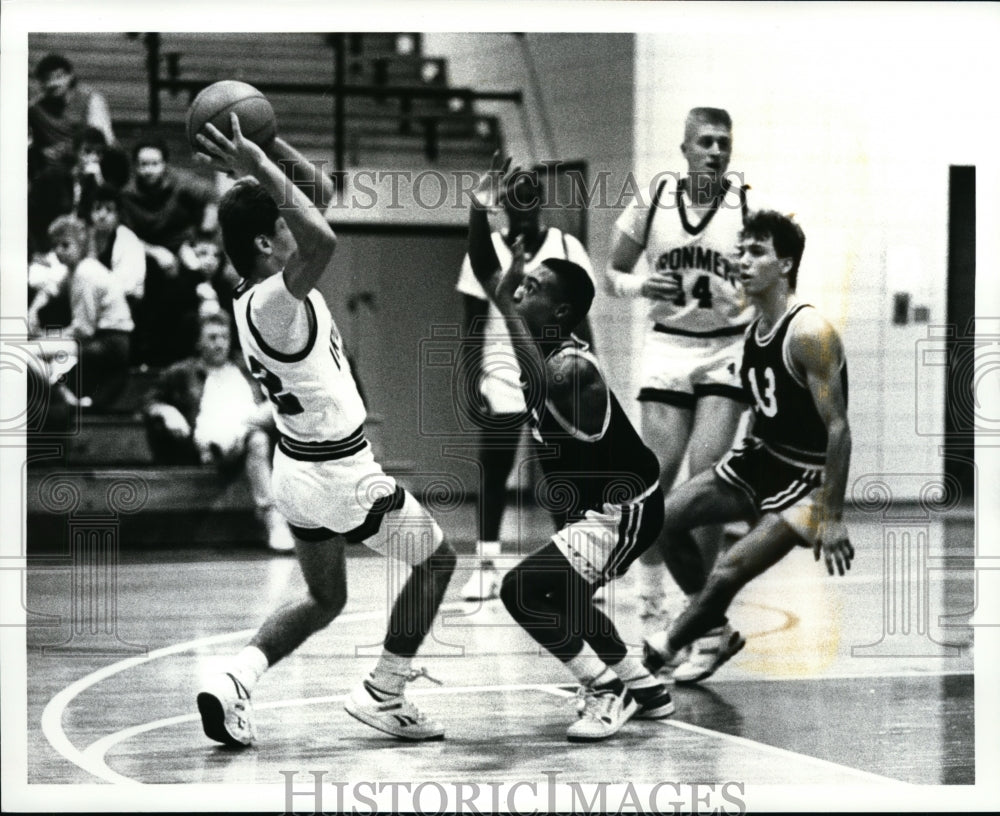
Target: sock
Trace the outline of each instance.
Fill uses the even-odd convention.
[[[648,672],[639,658],[628,656],[613,667],[614,672],[624,683],[629,689],[640,689],[658,686],[663,684]]]
[[[372,671],[369,677],[370,691],[374,691],[386,697],[402,695],[411,667],[412,658],[399,656],[384,650],[376,666]]]
[[[251,692],[259,680],[269,667],[268,659],[260,649],[254,646],[245,646],[235,658],[231,668],[231,672],[246,688]]]
[[[614,674],[603,660],[599,658],[593,648],[588,644],[584,643],[580,653],[565,663],[567,667],[581,685],[593,685],[607,672]]]
[[[625,687],[622,681],[609,666],[608,668],[593,680],[591,685],[593,689],[608,690],[614,691],[616,694],[620,694],[624,691]]]
[[[480,560],[481,564],[493,564],[493,559],[497,557],[501,554],[501,541],[490,541],[478,540],[476,545],[477,555]]]

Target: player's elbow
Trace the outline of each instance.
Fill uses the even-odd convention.
[[[335,234],[328,224],[324,221],[324,228],[317,231],[316,236],[311,248],[311,263],[323,269],[332,259],[335,253],[337,246],[337,238]]]
[[[333,237],[328,238],[324,236],[310,245],[308,253],[302,253],[302,260],[301,267],[305,270],[309,270],[309,275],[321,276],[331,264],[336,250],[336,241]]]

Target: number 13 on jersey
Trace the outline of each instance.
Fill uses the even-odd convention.
[[[773,369],[769,366],[764,369],[763,397],[760,387],[756,370],[752,366],[748,371],[748,377],[753,395],[758,408],[766,417],[773,418],[778,413],[778,406],[775,391],[775,377]]]

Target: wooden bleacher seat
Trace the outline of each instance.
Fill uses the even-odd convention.
[[[434,166],[455,167],[482,164],[501,143],[496,118],[476,116],[465,90],[453,98],[345,97],[345,141],[352,166],[384,166],[388,169],[420,170]],[[211,81],[225,78],[240,79],[251,83],[264,81],[261,65],[267,65],[267,82],[332,83],[336,35],[313,32],[270,34],[206,32],[165,32],[160,34],[161,77],[167,77],[176,68],[178,78]],[[83,34],[36,32],[28,38],[32,62],[45,52],[61,52],[73,62],[81,79],[106,94],[120,141],[128,149],[139,134],[149,129],[149,103],[145,44],[140,35],[98,32]],[[346,35],[345,82],[349,85],[449,88],[447,60],[423,55],[421,34],[365,33]],[[282,133],[308,155],[333,156],[333,97],[285,92],[268,92]],[[194,167],[184,130],[189,94],[164,92],[159,94],[159,121],[155,128],[170,144],[173,164]],[[428,126],[438,134],[436,139],[425,138]],[[421,117],[434,117],[432,125],[425,124]]]
[[[123,544],[131,547],[183,542],[200,543],[264,543],[264,528],[257,523],[248,482],[242,473],[224,480],[213,466],[178,467],[155,464],[149,449],[140,411],[146,391],[157,372],[137,370],[131,384],[110,413],[83,413],[77,433],[61,437],[29,437],[25,503],[30,547],[57,548],[65,543],[66,529],[74,518],[109,515],[114,511],[108,499],[116,485],[139,492],[141,505],[136,512],[119,514]],[[380,417],[371,416],[365,428],[377,456],[381,460]],[[413,462],[382,462],[386,471],[399,477],[414,468]],[[59,503],[58,496],[68,489],[80,498],[72,513]]]

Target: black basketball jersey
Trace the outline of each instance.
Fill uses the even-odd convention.
[[[570,521],[582,517],[587,509],[601,511],[605,503],[620,504],[639,497],[658,481],[659,464],[655,455],[643,442],[611,390],[607,388],[608,399],[601,433],[587,435],[571,424],[548,399],[535,401],[529,408],[529,422],[544,476],[538,487],[539,502],[555,512],[565,513]],[[575,338],[552,352],[548,359],[569,354],[584,357],[600,370],[586,344]],[[526,394],[527,402],[532,403],[530,394]]]
[[[748,328],[744,346],[741,374],[742,385],[753,404],[754,418],[753,434],[775,453],[799,463],[815,465],[825,463],[828,436],[825,424],[820,416],[807,383],[792,366],[788,346],[789,329],[796,316],[805,309],[814,307],[807,304],[798,304],[787,310],[765,338],[758,335],[760,316]],[[847,399],[847,367],[845,358],[841,370],[841,381]]]

